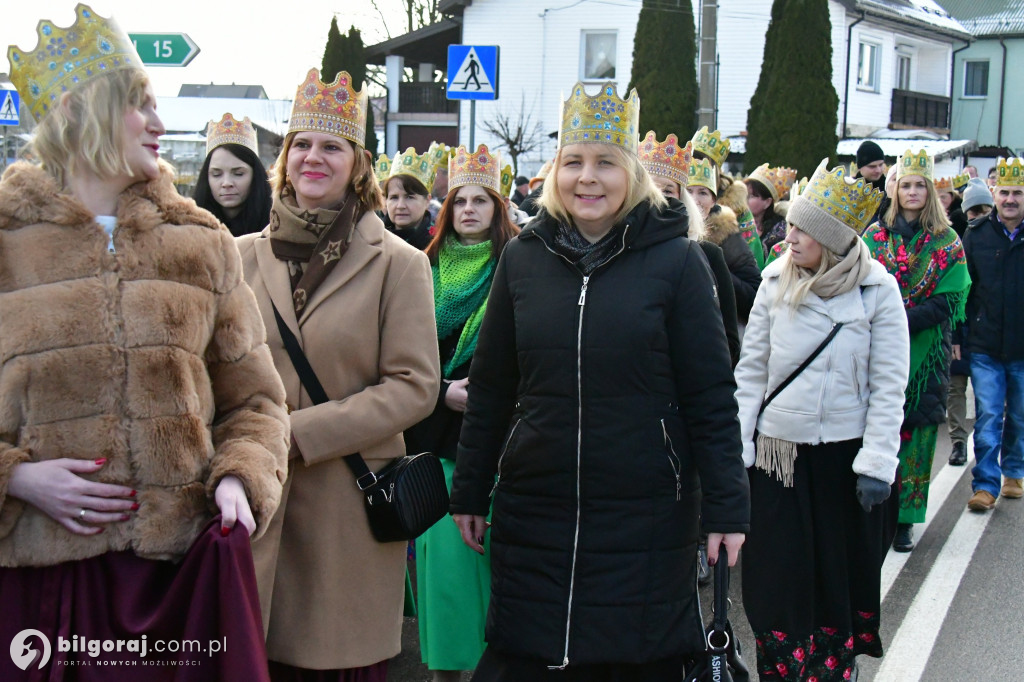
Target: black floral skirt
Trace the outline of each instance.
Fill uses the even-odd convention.
[[[762,680],[784,680],[788,682],[823,682],[850,679],[856,655],[882,656],[882,643],[879,636],[880,570],[895,532],[899,497],[896,491],[883,503],[864,513],[856,498],[857,475],[851,465],[862,444],[860,439],[812,446],[798,445],[793,487],[786,488],[775,477],[753,467],[749,471],[751,495],[751,529],[743,549],[742,580],[745,609],[756,638],[758,672]]]

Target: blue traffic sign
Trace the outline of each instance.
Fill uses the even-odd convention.
[[[499,47],[482,45],[449,45],[448,49],[447,88],[446,95],[449,100],[498,100]]]
[[[0,125],[9,126],[18,126],[20,121],[19,110],[20,102],[18,90],[12,88],[6,89],[4,84],[0,84]]]

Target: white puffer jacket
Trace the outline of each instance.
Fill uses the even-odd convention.
[[[751,467],[755,462],[754,432],[802,444],[815,444],[863,438],[863,445],[853,464],[854,472],[892,483],[897,465],[905,389],[909,371],[909,334],[907,320],[897,283],[879,262],[871,261],[871,270],[859,288],[825,301],[811,292],[795,312],[787,304],[774,305],[784,261],[778,260],[766,267],[746,329],[739,363],[735,371],[745,466]],[[795,380],[776,397],[759,418],[757,413],[763,400],[797,368],[826,337],[834,323],[845,323],[831,343]]]

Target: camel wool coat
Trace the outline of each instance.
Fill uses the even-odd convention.
[[[238,253],[229,231],[210,214],[176,193],[170,167],[163,164],[159,178],[130,187],[119,196],[112,252],[106,234],[87,209],[40,167],[20,162],[7,169],[0,184],[0,566],[46,566],[128,549],[144,559],[179,560],[217,512],[212,495],[221,478],[230,474],[241,478],[261,535],[278,506],[285,476],[288,433],[284,391],[265,343],[264,327],[251,291],[242,279]],[[129,521],[107,524],[102,534],[76,536],[38,509],[6,494],[11,472],[19,463],[59,459],[108,459],[103,468],[82,478],[136,488],[139,508]]]
[[[406,557],[405,542],[379,543],[371,536],[362,496],[343,457],[358,451],[373,471],[405,453],[402,431],[432,413],[440,382],[430,265],[426,256],[386,231],[380,219],[370,211],[357,222],[346,254],[312,295],[300,318],[296,320],[287,263],[274,257],[268,230],[238,238],[245,278],[255,292],[268,331],[268,343],[286,389],[293,434],[299,453],[291,459],[282,502],[264,538],[253,547],[270,660],[311,669],[345,669],[369,665],[394,656],[400,651]],[[331,401],[314,407],[289,359],[275,321],[271,301],[298,340]]]

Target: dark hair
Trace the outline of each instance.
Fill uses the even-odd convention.
[[[519,233],[519,228],[512,223],[505,206],[505,200],[494,190],[486,187],[482,187],[491,199],[494,206],[494,213],[490,227],[488,238],[491,242],[491,250],[492,256],[496,261],[507,243]],[[441,247],[448,236],[457,234],[454,227],[454,203],[460,187],[448,193],[443,203],[436,219],[434,237],[424,250],[432,264],[436,264]]]
[[[385,198],[388,192],[387,188],[392,180],[398,180],[401,184],[405,192],[409,194],[413,194],[429,198],[430,194],[421,181],[409,175],[402,174],[389,177],[383,184],[382,188]]]
[[[771,226],[783,219],[775,213],[776,203],[769,190],[763,183],[755,179],[747,178],[746,182],[749,193],[763,200],[772,200],[772,204],[766,209],[761,221],[762,226]]]
[[[208,154],[201,169],[193,195],[196,204],[210,212],[228,227],[231,233],[236,237],[262,230],[269,222],[269,216],[272,202],[271,191],[266,170],[254,152],[245,146],[229,143],[217,147]],[[208,174],[213,151],[223,148],[252,168],[253,176],[248,195],[239,212],[234,218],[229,218],[214,197],[209,185]]]

